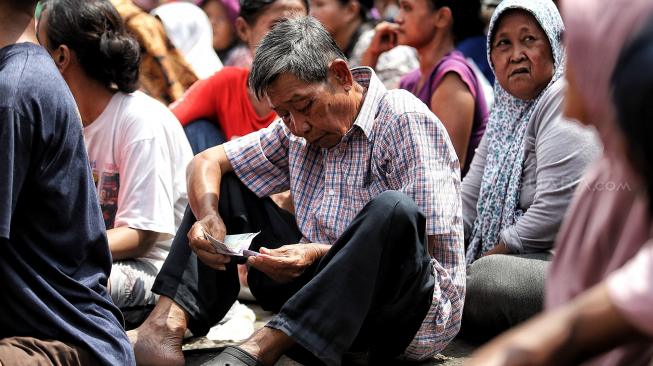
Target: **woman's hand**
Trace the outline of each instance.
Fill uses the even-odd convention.
[[[379,57],[383,53],[388,51],[397,46],[397,30],[399,26],[397,24],[386,22],[381,22],[376,26],[374,35],[367,49],[362,56],[361,63],[362,66],[367,66],[375,68]]]
[[[224,241],[226,234],[226,228],[221,218],[216,215],[208,215],[193,225],[187,235],[190,247],[200,259],[204,263],[210,267],[219,270],[226,270],[225,265],[231,261],[231,257],[217,253],[213,246],[205,237],[205,233],[207,233],[217,240]]]
[[[324,255],[329,249],[330,245],[310,243],[308,244],[298,244],[284,245],[277,249],[269,249],[262,247],[258,256],[253,256],[248,258],[248,264],[262,272],[272,279],[277,282],[284,283],[289,282],[298,277],[313,263]]]

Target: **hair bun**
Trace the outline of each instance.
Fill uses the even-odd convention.
[[[107,31],[101,34],[99,45],[99,49],[104,62],[103,64],[109,79],[118,86],[118,89],[124,92],[132,92],[137,89],[138,83],[138,72],[140,60],[140,50],[139,45],[135,39],[125,33],[121,34],[111,31]]]

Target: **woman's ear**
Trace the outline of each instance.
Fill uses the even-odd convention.
[[[342,15],[345,16],[347,21],[353,20],[359,16],[361,5],[358,0],[349,0],[347,4],[344,8],[346,9],[346,14]]]
[[[64,74],[69,67],[71,62],[71,57],[75,57],[74,56],[68,46],[64,45],[60,45],[51,53],[54,61],[61,74]]]
[[[239,16],[236,18],[235,29],[237,34],[239,38],[243,43],[248,44],[249,44],[249,36],[250,30],[249,26],[244,18],[243,18]]]
[[[440,8],[436,12],[435,25],[439,28],[448,28],[452,27],[453,23],[453,18],[451,9],[445,6]]]

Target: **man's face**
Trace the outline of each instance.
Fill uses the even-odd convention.
[[[350,129],[357,114],[358,110],[353,94],[343,83],[330,72],[325,83],[305,83],[293,75],[288,73],[281,74],[266,90],[266,97],[270,106],[284,122],[293,135],[305,138],[308,143],[324,148],[330,148],[338,144],[346,132]]]

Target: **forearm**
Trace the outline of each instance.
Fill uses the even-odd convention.
[[[142,257],[151,249],[159,235],[159,233],[151,231],[135,229],[126,226],[107,230],[108,243],[114,261],[119,260]]]
[[[221,145],[207,150],[195,156],[189,165],[187,171],[187,179],[189,202],[191,209],[197,220],[200,220],[208,215],[218,215],[218,204],[220,192],[220,187],[222,175],[233,170]]]
[[[570,364],[576,364],[620,345],[628,343],[642,337],[636,329],[630,325],[610,300],[606,284],[602,283],[587,291],[561,310],[562,316],[569,329],[569,334],[559,357]]]

